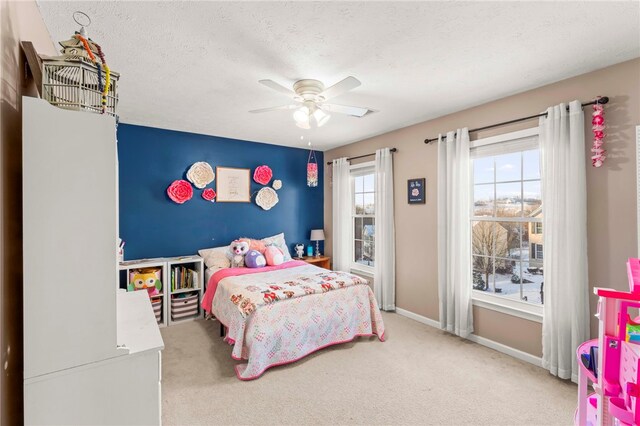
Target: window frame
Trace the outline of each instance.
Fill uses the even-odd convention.
[[[537,235],[541,235],[543,232],[542,226],[542,222],[541,221],[539,222],[533,222],[535,223],[532,234]]]
[[[538,243],[534,243],[535,247],[535,259],[540,260],[544,260],[543,245]]]
[[[355,211],[355,177],[370,174],[375,174],[375,162],[372,161],[355,164],[350,166],[350,185],[352,198],[351,199],[351,245],[350,249],[351,257],[351,261],[350,270],[366,276],[373,277],[375,268],[374,266],[364,265],[355,261],[355,229],[354,222],[356,217],[370,217],[374,218],[374,227],[375,225],[375,209],[373,215],[358,215]],[[377,193],[374,180],[374,204]],[[374,237],[374,248],[375,246],[375,235]]]
[[[472,288],[472,305],[541,323],[543,318],[543,305],[538,305],[483,292]],[[470,143],[470,154],[475,149],[490,145],[511,142],[516,144],[518,139],[529,139],[540,136],[538,127],[531,128],[476,140]],[[474,212],[474,189],[473,160],[475,159],[472,155],[469,167],[470,206],[468,218],[471,230],[474,221],[501,222],[507,222],[512,221],[522,223],[524,227],[527,222],[543,222],[538,218],[528,218],[516,219],[505,217],[475,217]],[[471,274],[473,270],[473,247],[470,243],[469,262]],[[540,181],[542,186],[543,177],[541,172]],[[486,156],[501,155],[499,154],[487,154]],[[473,239],[472,234],[468,238]],[[524,182],[523,179],[517,182]]]

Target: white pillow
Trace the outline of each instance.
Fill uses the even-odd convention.
[[[228,246],[224,246],[222,247],[218,247],[198,250],[198,254],[202,257],[207,268],[229,268],[231,265],[230,259],[227,256]]]
[[[283,253],[285,262],[293,259],[290,254],[289,249],[286,243],[284,233],[282,233],[269,237],[263,238],[262,240],[266,245],[270,245],[268,244],[274,245],[280,249]]]

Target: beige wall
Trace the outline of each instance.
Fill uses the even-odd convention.
[[[0,225],[0,335],[0,351],[2,371],[0,377],[0,424],[21,424],[23,419],[22,406],[22,256],[21,138],[21,95],[36,96],[34,83],[25,81],[23,60],[19,46],[19,41],[32,41],[39,53],[51,55],[57,53],[34,1],[12,2],[0,0],[0,30],[1,36],[0,97],[1,101],[0,120],[0,162],[2,166],[0,176],[0,187],[2,187]]]
[[[473,128],[534,114],[552,105],[577,99],[583,101],[591,100],[598,95],[609,96],[611,100],[605,110],[607,125],[606,147],[609,157],[602,168],[596,169],[589,165],[587,172],[588,206],[588,233],[589,277],[591,286],[608,286],[624,290],[627,286],[625,262],[628,257],[637,255],[636,234],[636,218],[635,125],[640,124],[640,58],[529,91],[331,150],[325,153],[326,160],[370,153],[381,147],[396,147],[399,151],[394,154],[396,250],[396,303],[398,307],[434,319],[438,319],[437,260],[437,181],[437,149],[435,144],[425,145],[423,140],[460,127]],[[476,334],[541,357],[541,324],[492,311],[474,307]],[[406,179],[427,177],[426,205],[408,205],[406,199]],[[327,254],[331,254],[332,205],[330,173],[325,173],[325,222]],[[532,121],[472,134],[473,139],[535,126],[537,122]],[[597,335],[596,319],[591,322],[592,335]],[[591,142],[589,124],[586,124],[587,145]],[[591,296],[591,311],[594,312],[595,298]],[[365,119],[376,120],[374,115]]]

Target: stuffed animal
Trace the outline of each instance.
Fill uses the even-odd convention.
[[[266,266],[266,260],[264,256],[260,252],[256,250],[250,250],[245,256],[245,265],[250,268],[257,268]]]
[[[158,270],[139,270],[137,271],[132,271],[132,275],[129,286],[129,291],[134,290],[142,290],[146,289],[150,297],[151,296],[156,296],[162,288],[162,284],[158,276]]]
[[[273,245],[270,245],[266,247],[264,255],[267,265],[272,266],[279,265],[284,262],[284,256],[281,250],[277,247]]]
[[[244,237],[246,238],[240,238],[239,241],[244,241],[248,243],[249,245],[249,249],[251,250],[255,250],[261,253],[262,254],[264,254],[265,250],[266,247],[264,242],[260,240],[252,239],[248,238]]]
[[[250,247],[248,242],[239,240],[235,240],[230,244],[231,256],[231,267],[244,267],[245,263],[245,255],[250,251]]]

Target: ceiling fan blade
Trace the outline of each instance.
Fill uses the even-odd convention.
[[[285,87],[269,79],[264,79],[266,80],[259,80],[259,84],[260,83],[268,87],[289,97],[293,98],[293,97],[297,95],[292,90]]]
[[[299,105],[291,104],[289,105],[285,105],[273,107],[259,109],[248,111],[251,113],[259,113],[272,111],[281,110],[290,110],[295,109],[299,107]]]
[[[325,99],[329,99],[340,95],[361,85],[361,82],[353,76],[350,76],[337,83],[323,91],[320,95],[324,97]]]
[[[354,116],[358,117],[362,117],[366,114],[372,110],[365,108],[352,106],[348,106],[333,104],[327,104],[325,103],[320,106],[321,109],[327,111],[332,112]]]

